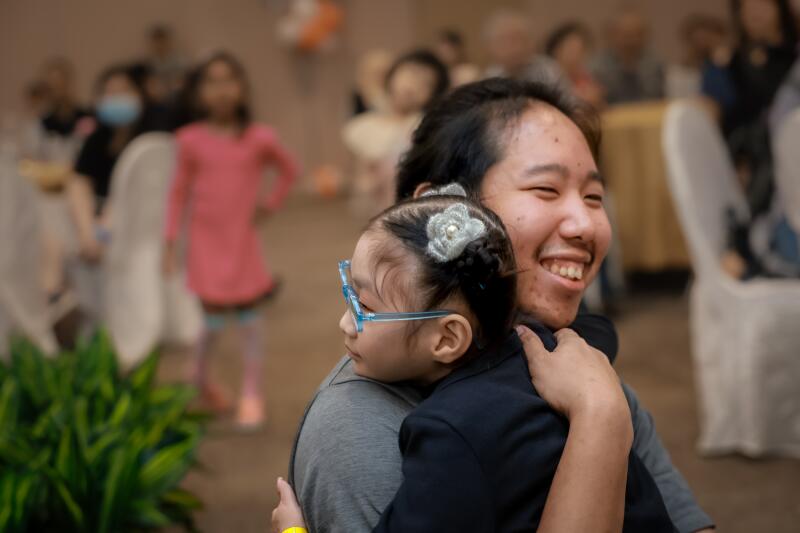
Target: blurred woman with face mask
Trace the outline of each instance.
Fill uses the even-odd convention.
[[[107,209],[106,203],[110,189],[111,175],[116,162],[123,150],[137,135],[154,129],[145,118],[145,99],[143,90],[128,66],[113,66],[102,73],[96,84],[95,114],[98,125],[85,142],[76,160],[73,175],[67,185],[68,201],[77,226],[81,256],[90,261],[97,261],[101,254],[100,236]]]

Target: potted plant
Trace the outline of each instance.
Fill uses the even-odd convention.
[[[156,385],[157,354],[153,354],[129,374],[121,376],[109,338],[101,333],[72,351],[48,359],[28,341],[12,340],[9,360],[0,363],[0,531],[115,533],[148,530],[179,524],[194,531],[192,512],[202,506],[197,498],[178,485],[194,464],[198,445],[202,435],[204,416],[187,410],[195,390],[184,385]]]

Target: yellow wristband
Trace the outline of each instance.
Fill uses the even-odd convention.
[[[308,533],[307,529],[303,527],[291,527],[286,529],[281,533]]]

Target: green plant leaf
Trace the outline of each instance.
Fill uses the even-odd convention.
[[[193,438],[164,448],[155,454],[142,468],[139,474],[139,483],[143,491],[148,494],[157,494],[174,486],[185,474],[190,464],[197,443]]]
[[[76,531],[81,531],[84,527],[84,516],[82,511],[64,483],[60,481],[55,481],[53,484],[67,511],[73,522],[73,526]]]

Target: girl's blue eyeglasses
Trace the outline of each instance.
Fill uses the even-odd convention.
[[[422,320],[441,317],[449,315],[453,313],[452,311],[440,310],[417,312],[365,313],[362,311],[357,294],[352,286],[350,272],[350,260],[339,261],[339,272],[342,284],[342,289],[348,310],[359,333],[363,331],[363,324],[366,322],[380,322],[401,321]]]

